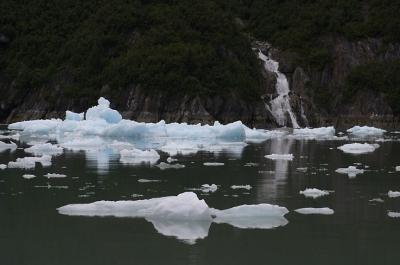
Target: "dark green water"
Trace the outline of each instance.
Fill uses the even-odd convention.
[[[0,265],[43,265],[158,264],[264,264],[287,265],[297,264],[368,265],[400,264],[400,218],[388,218],[387,211],[400,211],[400,198],[389,199],[386,194],[390,190],[400,190],[400,172],[394,172],[394,166],[400,165],[400,142],[384,142],[374,153],[356,156],[343,153],[335,148],[344,142],[326,141],[299,141],[287,140],[270,140],[260,144],[251,144],[245,147],[241,155],[224,153],[217,156],[207,153],[179,157],[179,163],[184,164],[186,168],[165,170],[147,166],[129,166],[120,164],[117,157],[99,153],[68,152],[53,158],[53,165],[48,168],[37,167],[33,170],[6,169],[0,171]],[[192,244],[158,233],[151,223],[143,219],[123,218],[77,217],[60,215],[55,209],[66,204],[91,202],[99,200],[130,200],[133,194],[142,194],[141,199],[175,195],[206,183],[219,185],[219,190],[208,195],[198,193],[200,198],[204,198],[209,206],[222,209],[243,204],[269,203],[287,207],[291,212],[285,216],[289,222],[286,226],[268,230],[235,228],[227,224],[211,224],[207,237]],[[369,166],[368,171],[354,179],[334,172],[338,167],[346,167],[355,163],[362,163],[362,167]],[[330,216],[297,214],[293,210],[305,207],[330,207],[336,211]],[[306,188],[316,188],[336,191],[330,195],[316,199],[306,198],[298,193]],[[266,159],[265,155],[277,150],[293,153],[295,157],[293,161],[273,161]],[[0,153],[0,165],[27,155],[19,149],[12,153],[8,151]],[[42,176],[48,172],[64,173],[69,177],[62,179],[47,179]],[[229,186],[249,184],[253,187],[250,191],[232,190]],[[224,167],[205,167],[202,163],[211,161],[225,162]],[[160,179],[164,182],[138,183],[139,178],[148,179]],[[36,174],[37,178],[27,180],[22,178],[23,173]],[[370,203],[370,198],[383,198],[384,203]],[[298,171],[298,167],[308,167],[307,173]],[[243,166],[248,162],[259,164],[251,167]]]

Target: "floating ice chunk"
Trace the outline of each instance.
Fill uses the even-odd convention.
[[[154,149],[146,150],[133,149],[129,150],[125,149],[120,151],[120,162],[121,162],[125,164],[139,164],[144,163],[155,164],[160,159],[160,155]]]
[[[256,205],[243,205],[231,208],[225,210],[221,210],[213,209],[213,214],[215,217],[214,222],[219,223],[226,223],[239,228],[248,228],[269,229],[278,227],[286,225],[288,222],[284,215],[288,213],[288,211],[285,207],[281,207],[276,205],[264,204],[260,204]]]
[[[363,126],[355,126],[347,130],[347,132],[354,136],[359,137],[381,136],[387,131],[385,130],[373,127]]]
[[[316,198],[323,196],[329,195],[329,191],[316,189],[317,188],[309,188],[302,191],[298,192],[306,197],[310,197],[315,199]]]
[[[0,152],[7,150],[15,150],[17,147],[18,146],[14,143],[13,142],[7,143],[0,141]]]
[[[383,199],[379,198],[372,198],[374,199],[370,199],[369,202],[375,202],[382,203],[385,201]]]
[[[292,161],[294,157],[293,154],[269,154],[271,155],[266,155],[265,157],[272,160],[287,160]]]
[[[363,169],[358,169],[354,166],[350,166],[347,168],[339,168],[334,171],[340,174],[346,174],[350,177],[348,178],[352,178],[356,177],[356,175],[365,173]]]
[[[67,110],[66,113],[65,120],[77,121],[81,121],[84,119],[84,115],[83,111],[82,113],[77,113],[70,111]]]
[[[258,163],[250,162],[247,163],[243,166],[250,167],[255,167],[259,165]]]
[[[337,148],[340,150],[341,150],[346,153],[355,154],[360,154],[369,153],[375,151],[380,146],[377,144],[373,144],[363,143],[365,144],[357,143],[353,143],[351,144],[346,144],[339,147]]]
[[[43,176],[49,179],[52,178],[64,178],[68,176],[64,174],[52,173],[48,173]]]
[[[63,148],[56,145],[54,145],[50,143],[45,143],[43,144],[37,144],[25,149],[25,152],[34,154],[35,156],[50,155],[59,155],[63,153]]]
[[[389,216],[387,217],[396,218],[400,218],[400,212],[389,211],[387,215]]]
[[[170,164],[163,162],[159,163],[159,164],[155,166],[158,167],[162,170],[169,169],[178,169],[185,168],[185,165],[179,164]]]
[[[203,165],[206,166],[223,166],[224,164],[225,163],[217,162],[204,162]]]
[[[396,166],[395,169],[396,171],[400,171],[400,166]]]
[[[154,179],[138,179],[137,181],[140,183],[144,183],[157,182],[162,182],[162,180]]]
[[[15,168],[30,169],[35,168],[36,164],[36,163],[40,163],[43,167],[46,167],[51,165],[51,156],[45,155],[44,155],[40,157],[31,157],[17,158],[16,161],[10,161],[8,164],[8,168]]]
[[[233,185],[232,184],[231,189],[243,189],[250,190],[252,187],[249,185]]]
[[[21,140],[20,139],[20,134],[18,133],[13,133],[15,134],[0,135],[0,139],[9,139],[17,141]]]
[[[388,193],[388,197],[391,198],[393,198],[400,197],[400,192],[398,191],[391,191],[391,189]]]
[[[205,193],[212,193],[216,192],[218,188],[217,185],[213,184],[209,185],[210,184],[203,184],[201,187],[201,191]]]
[[[104,141],[104,140],[99,137],[92,137],[90,138],[79,138],[70,140],[63,142],[59,143],[61,147],[74,151],[98,150],[103,149],[104,149],[106,145]]]
[[[7,165],[3,164],[0,164],[0,170],[3,170],[7,168]]]
[[[334,210],[333,210],[329,208],[325,207],[323,208],[304,208],[296,209],[295,211],[301,214],[306,214],[304,215],[313,214],[330,215],[334,214]]]
[[[252,129],[249,128],[244,125],[243,125],[245,130],[246,140],[247,142],[258,143],[262,142],[268,139],[280,137],[286,134],[288,132],[276,130],[272,131],[268,131],[254,128]]]
[[[302,138],[311,140],[316,139],[324,139],[333,138],[335,135],[335,129],[332,125],[331,127],[310,128],[294,129],[293,132],[293,136],[296,138]]]
[[[297,171],[305,173],[306,171],[307,173],[308,168],[306,167],[300,167],[295,169],[297,170]]]
[[[168,164],[169,163],[177,162],[178,160],[178,159],[170,157],[168,157],[167,160]]]
[[[181,141],[183,142],[170,142],[160,148],[160,150],[164,152],[169,154],[171,156],[175,156],[179,154],[183,155],[187,155],[194,154],[198,152],[204,147],[198,143],[186,141]]]
[[[25,174],[21,176],[25,179],[32,179],[36,177],[36,175],[30,174]]]
[[[58,119],[52,119],[48,120],[37,120],[25,121],[9,124],[8,128],[12,130],[22,130],[23,135],[24,134],[35,135],[47,135],[53,132],[55,132],[56,128],[61,124],[62,120]]]
[[[110,102],[104,98],[102,96],[98,101],[98,105],[90,108],[86,111],[86,120],[104,120],[108,123],[114,124],[119,122],[123,119],[122,118],[121,114],[117,111],[110,108],[109,109]]]

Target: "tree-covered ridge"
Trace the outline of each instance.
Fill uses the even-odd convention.
[[[224,11],[213,1],[159,1],[99,0],[82,1],[60,0],[56,1],[40,0],[36,1],[6,0],[0,2],[0,32],[7,36],[10,41],[1,47],[0,70],[8,80],[17,80],[17,87],[34,89],[53,82],[58,82],[67,93],[92,93],[107,84],[113,89],[123,89],[130,85],[139,85],[147,91],[158,90],[171,92],[205,94],[210,95],[237,92],[248,98],[258,95],[260,86],[259,66],[256,58],[251,50],[247,37],[237,28],[230,13]]]

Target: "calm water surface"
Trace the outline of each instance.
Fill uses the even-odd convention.
[[[264,264],[287,265],[297,264],[368,265],[400,264],[400,218],[388,218],[387,211],[400,211],[400,198],[389,199],[386,194],[390,190],[400,190],[400,172],[394,172],[394,167],[400,164],[400,142],[384,142],[374,153],[354,156],[336,149],[344,141],[311,141],[287,139],[273,139],[265,142],[246,146],[242,152],[213,154],[205,152],[177,157],[186,168],[162,170],[156,167],[122,165],[116,155],[99,152],[76,152],[66,151],[61,155],[53,158],[53,165],[47,168],[37,167],[33,170],[6,169],[0,171],[0,265],[42,265],[159,264]],[[287,225],[273,229],[241,229],[225,224],[211,224],[208,230],[208,236],[195,242],[189,242],[159,233],[150,222],[143,219],[104,217],[77,217],[61,215],[55,210],[61,206],[73,203],[85,203],[101,200],[133,200],[175,195],[206,183],[219,185],[219,189],[215,193],[207,194],[195,191],[211,207],[223,209],[243,204],[269,203],[287,207],[291,212],[285,216],[289,221]],[[352,179],[334,172],[337,168],[349,166],[359,162],[361,168],[368,166],[368,171]],[[330,216],[298,214],[292,210],[304,207],[330,207],[336,212]],[[315,199],[306,198],[298,193],[306,188],[316,188],[335,191],[331,195]],[[21,148],[13,152],[0,152],[0,164],[27,156]],[[294,161],[274,161],[263,158],[267,153],[294,153]],[[48,172],[67,174],[65,179],[47,179],[42,176]],[[252,185],[252,190],[232,190],[230,185]],[[203,166],[203,162],[225,162],[224,166],[215,167]],[[137,179],[159,179],[163,182],[138,183]],[[34,174],[39,177],[30,180],[22,179],[23,173]],[[384,203],[368,202],[372,198],[382,198]],[[307,168],[306,173],[296,168]],[[162,155],[161,160],[165,161],[167,155]],[[258,165],[245,166],[247,162]]]

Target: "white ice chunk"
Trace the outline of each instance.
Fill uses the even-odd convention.
[[[225,163],[217,162],[204,162],[203,165],[206,166],[223,166],[224,164]]]
[[[356,175],[365,173],[363,169],[358,169],[354,166],[350,166],[346,168],[339,168],[334,171],[340,174],[347,174],[349,178],[353,178],[357,176]]]
[[[170,169],[178,169],[185,168],[185,165],[179,164],[170,164],[163,162],[162,162],[155,166],[157,167],[161,169],[161,170]]]
[[[396,171],[400,171],[400,166],[396,166],[395,169]]]
[[[104,120],[108,123],[114,124],[119,122],[123,119],[122,118],[121,114],[117,111],[110,108],[109,109],[110,102],[104,98],[102,96],[98,101],[98,105],[93,107],[89,108],[86,113],[86,120]]]
[[[347,130],[347,132],[354,136],[359,137],[366,137],[377,136],[381,136],[387,131],[385,130],[373,127],[365,126],[355,126]]]
[[[156,182],[160,182],[163,180],[153,179],[138,179],[137,181],[140,183],[145,183]]]
[[[171,163],[179,161],[178,160],[178,159],[170,157],[167,158],[167,163]]]
[[[276,228],[277,227],[286,225],[288,222],[284,215],[288,213],[288,211],[285,207],[281,207],[276,205],[264,204],[259,204],[257,205],[243,205],[231,208],[224,210],[219,210],[213,209],[213,215],[215,215],[214,222],[219,223],[227,223],[235,227],[241,228],[266,229]]]
[[[314,139],[326,139],[333,138],[335,135],[335,129],[332,125],[331,127],[310,128],[294,129],[293,132],[293,136],[296,138],[302,138],[311,140]]]
[[[46,167],[51,165],[51,156],[45,155],[44,155],[40,157],[31,157],[17,158],[16,161],[10,161],[8,164],[8,168],[15,168],[30,169],[35,168],[36,164],[36,163],[40,163],[43,167]]]
[[[400,197],[400,191],[391,191],[391,189],[388,193],[388,197],[393,198],[395,198]]]
[[[7,165],[3,164],[0,164],[0,170],[3,170],[7,168]]]
[[[319,197],[329,195],[329,191],[316,189],[317,188],[308,188],[303,191],[298,192],[306,197],[314,198],[314,199]]]
[[[49,179],[52,178],[64,178],[68,176],[64,174],[52,173],[48,173],[43,176]]]
[[[25,179],[31,179],[36,178],[36,175],[30,174],[25,174],[21,176]]]
[[[387,217],[396,218],[400,218],[400,212],[389,211],[387,215],[389,216]]]
[[[22,130],[24,134],[35,135],[47,135],[51,133],[54,133],[58,125],[59,126],[62,122],[62,120],[58,119],[51,119],[49,120],[37,120],[25,121],[9,124],[8,128],[12,130]]]
[[[379,198],[372,198],[374,199],[370,199],[369,202],[375,202],[382,203],[385,201],[383,199]]]
[[[243,189],[250,190],[252,187],[249,185],[233,185],[232,184],[231,189]]]
[[[14,142],[7,143],[0,141],[0,152],[7,150],[14,150],[18,147],[17,146]]]
[[[296,209],[295,211],[301,214],[306,214],[304,215],[313,214],[330,215],[334,214],[334,210],[333,210],[329,208],[325,207],[323,208],[304,208]]]
[[[126,150],[128,149],[124,149],[120,151],[120,162],[124,163],[125,164],[139,164],[144,163],[155,164],[160,159],[160,155],[154,149],[146,150],[134,149]]]
[[[346,144],[339,147],[337,148],[340,150],[341,150],[346,153],[355,154],[363,154],[373,152],[378,148],[379,148],[379,145],[377,144],[373,144],[363,143],[365,144],[357,143],[354,143],[350,144]]]
[[[201,187],[201,191],[205,193],[212,193],[216,192],[218,188],[217,185],[213,184],[209,185],[210,184],[203,184]]]
[[[269,154],[271,155],[267,155],[264,157],[272,160],[285,160],[292,161],[294,157],[293,154]]]
[[[84,119],[84,115],[83,111],[82,113],[77,113],[70,111],[67,110],[66,113],[65,120],[77,121],[81,121]]]
[[[50,155],[59,155],[63,153],[63,148],[58,146],[59,145],[54,145],[50,143],[44,143],[42,144],[37,144],[23,150],[25,151],[25,152],[34,154],[35,156]]]

